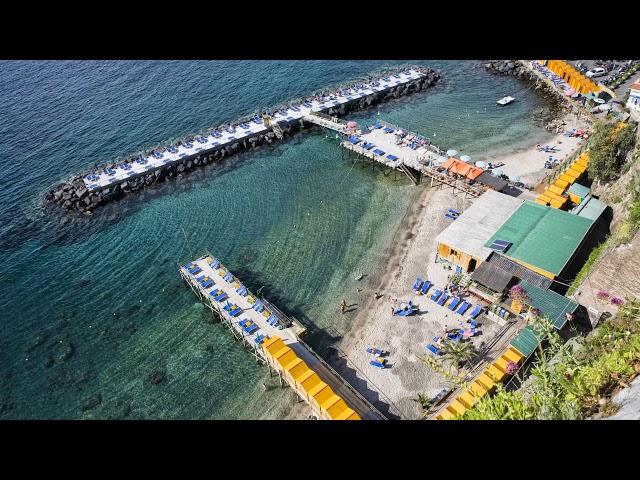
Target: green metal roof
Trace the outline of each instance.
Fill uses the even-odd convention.
[[[594,197],[590,197],[583,201],[572,213],[577,215],[591,220],[595,222],[603,213],[608,206]]]
[[[517,336],[511,341],[511,345],[514,347],[527,358],[535,351],[539,344],[538,335],[534,332],[530,326],[526,326],[525,328],[521,330]]]
[[[541,316],[549,319],[558,330],[562,329],[567,321],[566,313],[572,313],[577,309],[578,305],[576,302],[551,290],[542,289],[523,280],[518,283],[526,290],[529,299],[526,303],[532,307],[537,308],[541,311]]]
[[[557,275],[561,272],[583,240],[594,221],[590,219],[529,201],[525,201],[484,245],[488,247],[497,239],[513,243],[503,255],[521,261]]]
[[[569,187],[568,192],[572,193],[583,199],[590,193],[591,189],[587,187],[577,183],[574,183]]]

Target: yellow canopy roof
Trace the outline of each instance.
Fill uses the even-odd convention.
[[[284,367],[297,358],[297,355],[292,351],[290,347],[286,347],[286,348],[277,353],[274,357],[279,364]],[[281,354],[279,353],[284,352]]]
[[[334,418],[336,420],[361,420],[361,418],[353,409],[349,408],[347,408]]]
[[[290,369],[288,365],[286,369],[291,376],[294,380],[298,377],[303,373],[309,370],[310,370],[307,365],[302,359],[298,358],[299,361],[296,362],[294,366],[293,364]]]
[[[316,387],[320,384],[326,385],[314,371],[313,374],[304,380],[300,382],[302,387],[305,392],[312,396],[312,392],[316,391]]]
[[[315,375],[317,376],[314,371],[307,367],[306,370],[303,371],[299,373],[294,376],[292,375],[295,381],[302,386],[304,386],[303,384],[311,377]]]
[[[332,390],[332,395],[326,399],[322,402],[318,401],[318,402],[322,409],[328,412],[329,409],[340,401],[342,400],[340,396],[336,394]],[[313,398],[317,399],[320,394],[318,394]]]
[[[347,410],[351,410],[350,408],[342,398],[338,397],[338,401],[336,402],[330,407],[326,409],[328,414],[330,418],[335,419]]]
[[[319,408],[323,402],[329,398],[334,394],[333,390],[324,382],[315,386],[313,390],[308,393],[311,395]]]
[[[276,343],[279,342],[284,346],[284,343],[280,337],[276,336],[273,336],[264,341],[262,345],[264,349],[266,349],[271,353],[272,350],[269,348]],[[278,350],[273,350],[276,351]]]
[[[305,363],[296,355],[294,359],[285,364],[283,360],[282,366],[283,365],[285,371],[288,372],[294,368],[301,363]]]

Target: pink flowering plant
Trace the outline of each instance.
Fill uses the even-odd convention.
[[[505,369],[507,374],[512,375],[516,373],[518,369],[518,364],[512,361],[510,361],[506,363]]]
[[[596,297],[600,300],[609,300],[610,296],[611,295],[607,292],[602,290],[600,290],[596,293]]]
[[[611,296],[610,299],[611,304],[618,306],[623,304],[624,302],[625,301],[621,298],[616,296]]]
[[[520,303],[526,303],[529,299],[528,295],[525,289],[521,285],[517,284],[510,288],[508,293],[510,298]]]

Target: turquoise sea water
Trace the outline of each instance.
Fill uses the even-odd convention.
[[[350,61],[75,62],[0,62],[0,374],[0,418],[282,418],[293,403],[290,391],[272,388],[263,393],[261,383],[269,381],[267,368],[258,366],[226,330],[213,323],[178,275],[176,262],[206,248],[213,252],[253,290],[259,289],[281,309],[322,329],[340,332],[349,327],[347,319],[335,315],[340,297],[355,289],[354,271],[374,272],[415,188],[402,178],[385,177],[342,158],[335,139],[319,131],[305,132],[281,144],[236,156],[221,165],[212,166],[105,207],[91,217],[72,220],[44,213],[41,198],[49,186],[91,166],[160,142],[202,129],[341,81],[348,80],[394,62]],[[531,123],[531,113],[545,102],[515,78],[488,75],[477,61],[425,61],[442,72],[442,85],[426,93],[392,102],[351,118],[371,122],[376,116],[430,136],[438,144],[481,159],[525,145],[538,143],[546,134]],[[155,386],[146,378],[155,367],[167,371],[167,381]],[[508,93],[519,100],[503,110],[494,102]],[[315,334],[310,342],[322,352],[331,338]]]

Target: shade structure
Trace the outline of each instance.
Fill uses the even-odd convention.
[[[472,161],[471,157],[467,155],[462,155],[461,157],[460,155],[460,160],[465,161],[463,162],[471,163]]]
[[[477,161],[479,162],[475,162],[475,165],[479,168],[485,169],[487,166],[487,164],[486,163],[482,161]]]
[[[459,152],[458,151],[454,149],[451,149],[446,152],[446,153],[449,157],[453,157],[457,156]]]

